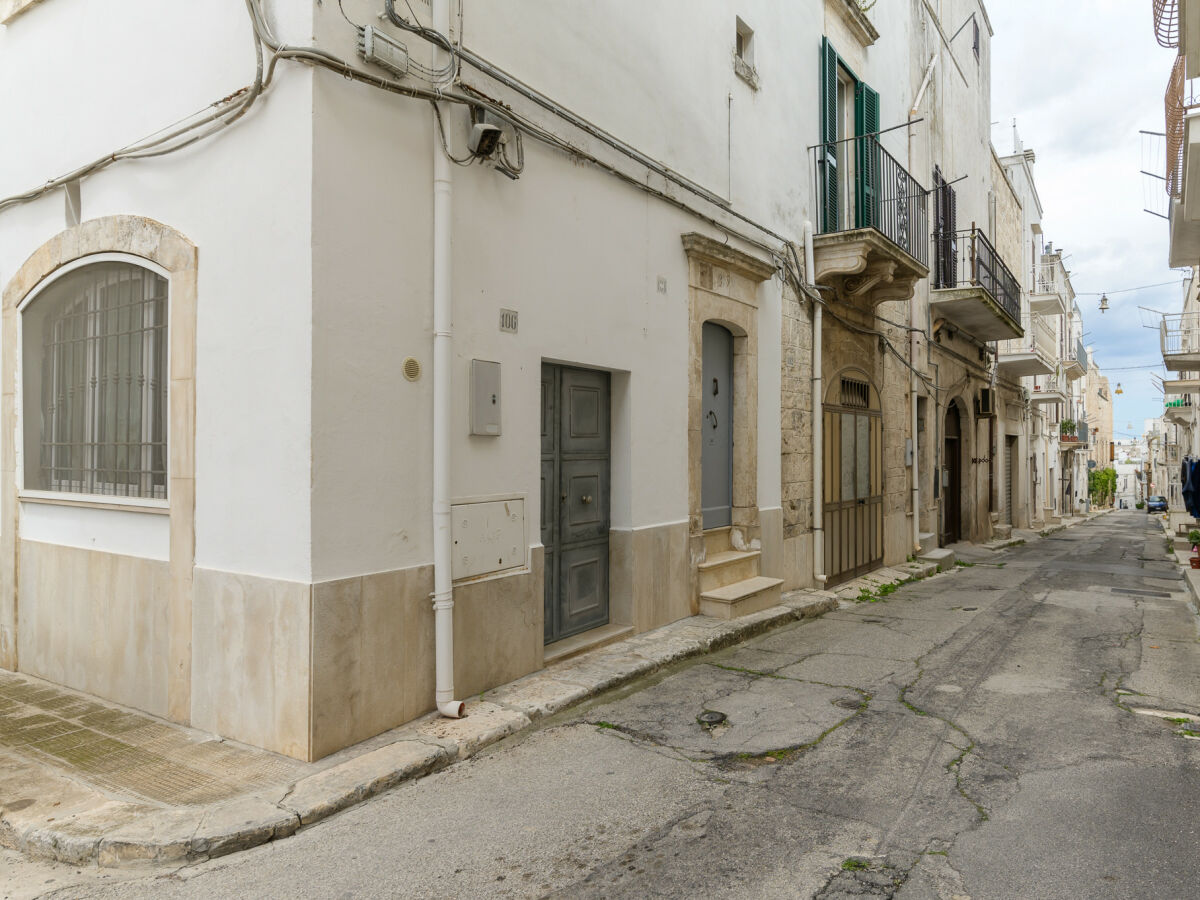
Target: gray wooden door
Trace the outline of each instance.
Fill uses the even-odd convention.
[[[608,373],[547,364],[543,364],[541,418],[541,535],[544,548],[545,615],[544,638],[547,644],[609,622],[610,432],[610,386]]]
[[[726,329],[709,321],[703,324],[702,343],[702,461],[702,496],[703,528],[708,529],[731,525],[733,453],[733,335]]]

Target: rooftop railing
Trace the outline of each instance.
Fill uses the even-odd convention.
[[[928,229],[927,192],[917,181],[881,144],[874,134],[816,145],[813,149],[817,196],[825,201],[818,203],[818,231],[823,234],[873,228],[923,266],[928,264]],[[846,182],[852,175],[853,183]]]
[[[973,227],[968,230],[956,232],[934,232],[933,239],[935,258],[933,288],[947,288],[967,286],[978,286],[984,289],[999,306],[1006,311],[1015,324],[1021,321],[1020,289],[1017,280],[981,230]]]

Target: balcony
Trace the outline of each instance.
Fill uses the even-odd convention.
[[[1164,315],[1160,327],[1160,344],[1165,367],[1170,371],[1178,372],[1200,370],[1200,313],[1191,312],[1175,314]]]
[[[1081,337],[1075,343],[1073,354],[1063,360],[1063,372],[1069,380],[1073,381],[1085,375],[1087,370],[1087,355],[1086,348]]]
[[[940,317],[982,341],[1020,339],[1025,335],[1021,326],[1020,291],[1017,281],[981,230],[973,229],[956,233],[935,233],[933,240],[934,250],[934,282],[930,302],[931,311],[935,319]]]
[[[1153,0],[1155,34],[1159,44],[1167,48],[1181,48],[1180,58],[1185,58],[1189,71],[1200,71],[1200,4],[1195,0]]]
[[[1057,341],[1054,327],[1048,318],[1027,312],[1021,319],[1023,337],[1001,341],[998,346],[997,364],[1003,374],[1009,377],[1019,377],[1035,375],[1048,375],[1056,371]]]
[[[1186,394],[1176,399],[1165,401],[1163,417],[1166,422],[1179,425],[1191,425],[1195,420],[1195,410],[1191,394]]]
[[[1194,152],[1196,143],[1200,143],[1200,99],[1191,80],[1186,78],[1184,56],[1176,58],[1164,97],[1166,145],[1166,189],[1169,196],[1169,264],[1174,267],[1194,265],[1200,256],[1200,192],[1188,189],[1188,185],[1200,184],[1200,154]]]
[[[818,145],[813,148],[818,204],[818,234],[814,240],[815,284],[832,288],[838,299],[871,311],[880,302],[912,299],[916,282],[928,275],[928,233],[927,191],[884,149],[875,135],[869,135]]]
[[[1163,393],[1168,395],[1193,393],[1200,394],[1200,379],[1169,379],[1163,381]]]
[[[1041,261],[1034,267],[1032,289],[1029,295],[1029,311],[1045,316],[1068,315],[1074,300],[1074,293],[1059,253],[1045,254]]]
[[[1035,405],[1054,403],[1061,403],[1067,400],[1061,379],[1055,375],[1050,375],[1045,377],[1036,378],[1031,393],[1030,402]]]

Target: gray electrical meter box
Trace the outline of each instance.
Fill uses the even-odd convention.
[[[497,362],[473,359],[470,368],[470,435],[497,436],[501,434],[501,407],[500,400],[501,378],[501,365]]]

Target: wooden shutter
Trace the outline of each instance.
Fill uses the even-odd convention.
[[[880,159],[877,133],[879,129],[879,94],[863,82],[857,82],[855,94],[855,119],[857,136],[865,136],[856,141],[856,161],[857,175],[856,194],[858,227],[878,226],[880,222],[879,170]]]
[[[837,232],[839,227],[838,180],[837,154],[838,150],[837,93],[838,79],[837,75],[838,57],[827,38],[822,37],[820,62],[821,140],[823,144],[820,153],[818,186],[821,215],[819,231],[823,233]]]
[[[957,215],[956,194],[954,190],[949,184],[944,184],[947,205],[946,224],[949,249],[948,262],[949,269],[948,274],[949,280],[948,287],[955,287],[958,283],[957,263],[958,259],[957,228]]]
[[[936,289],[949,287],[948,280],[948,259],[950,251],[946,237],[946,207],[944,201],[946,186],[939,167],[935,165],[933,173],[934,209],[934,227],[933,236],[935,249],[934,281],[932,286]]]

